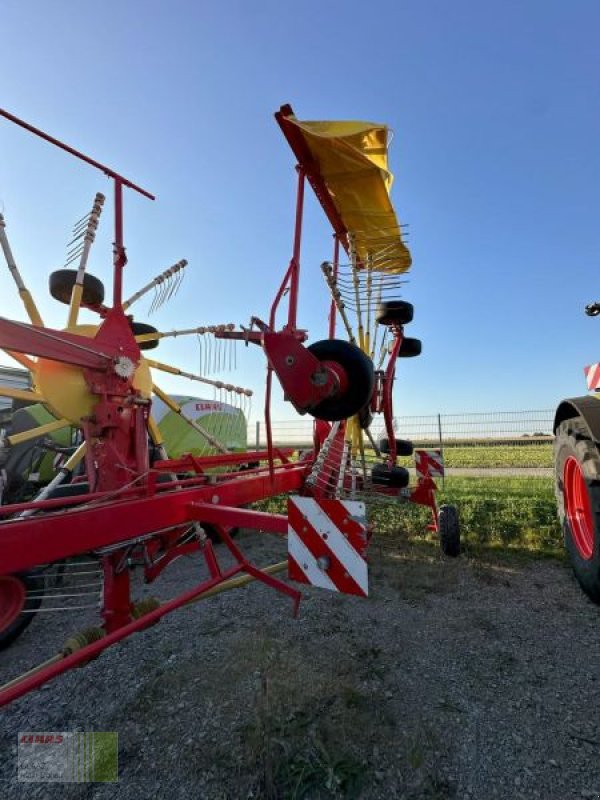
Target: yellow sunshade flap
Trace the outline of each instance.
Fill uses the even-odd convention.
[[[388,129],[386,125],[357,121],[300,121],[290,115],[287,120],[298,128],[317,166],[331,198],[348,233],[358,261],[364,266],[369,262],[373,270],[396,273],[406,272],[411,264],[411,256],[401,237],[401,229],[389,195],[394,178],[388,167]]]

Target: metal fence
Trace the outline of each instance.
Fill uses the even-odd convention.
[[[398,437],[412,440],[417,444],[435,444],[448,447],[466,445],[471,446],[479,444],[486,446],[503,445],[525,445],[546,444],[551,441],[554,410],[531,410],[527,411],[487,412],[456,414],[438,414],[419,416],[399,416],[394,418],[394,429]],[[278,446],[308,447],[312,440],[313,420],[308,418],[288,421],[276,421],[272,423],[274,441]],[[257,421],[248,430],[249,443],[263,447],[266,443],[265,423]],[[383,419],[374,422],[371,429],[375,438],[385,435]]]

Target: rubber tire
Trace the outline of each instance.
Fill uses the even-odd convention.
[[[373,415],[371,411],[370,404],[363,406],[358,413],[359,423],[361,429],[365,430],[369,428],[373,421]]]
[[[389,326],[393,324],[400,325],[408,324],[413,320],[414,314],[414,308],[411,303],[401,300],[390,300],[379,303],[376,313],[376,321],[381,325]]]
[[[409,337],[405,337],[403,340],[397,357],[404,358],[415,357],[420,355],[422,351],[422,341],[419,339]]]
[[[135,336],[159,332],[156,328],[148,324],[139,322],[131,321],[130,326],[132,331]],[[156,349],[159,345],[159,340],[158,339],[137,343],[141,351]]]
[[[204,530],[208,539],[212,542],[213,545],[222,543],[222,539],[215,527],[209,524],[202,523],[202,527]],[[238,527],[234,527],[229,530],[229,534],[231,538],[235,538],[238,534],[240,529]]]
[[[31,623],[36,613],[21,613],[15,620],[2,631],[0,631],[0,651],[11,645],[24,631]],[[44,578],[40,575],[29,575],[17,575],[25,585],[27,592],[43,590],[45,585]],[[41,606],[42,598],[32,598],[27,596],[25,602],[24,607],[28,612],[35,611]]]
[[[384,486],[388,488],[407,488],[410,478],[408,470],[403,467],[397,466],[390,467],[386,464],[376,464],[372,469],[371,477],[373,485],[380,486]]]
[[[315,418],[328,421],[335,421],[348,419],[356,414],[366,405],[370,402],[374,388],[375,379],[373,362],[355,345],[343,340],[329,339],[317,341],[306,349],[321,361],[329,361],[337,363],[345,369],[348,379],[348,387],[343,394],[327,398],[315,406],[309,413]]]
[[[414,446],[412,442],[408,440],[396,439],[396,452],[397,456],[404,457],[412,456],[414,452]],[[379,449],[381,453],[386,454],[390,452],[389,439],[387,438],[382,438],[379,443]]]
[[[455,557],[459,556],[461,551],[460,534],[460,525],[457,507],[450,505],[441,505],[439,511],[439,527],[440,545],[443,553],[450,557]]]
[[[77,270],[69,269],[61,269],[51,273],[49,277],[49,290],[52,297],[60,302],[69,305],[71,300],[72,289],[76,282]],[[86,305],[91,306],[98,306],[103,304],[105,295],[105,290],[102,281],[94,276],[86,272],[84,274],[82,302]]]
[[[592,440],[587,426],[581,417],[574,417],[563,422],[557,427],[554,444],[555,464],[555,487],[558,515],[562,527],[565,546],[576,578],[582,589],[594,603],[600,604],[600,454],[597,447]],[[594,541],[591,559],[584,559],[576,546],[566,513],[563,489],[563,473],[565,461],[570,457],[575,457],[581,467],[588,490],[594,525]]]
[[[68,498],[80,495],[83,495],[90,492],[90,488],[87,482],[81,481],[83,482],[76,483],[62,484],[55,487],[50,493],[47,499]]]

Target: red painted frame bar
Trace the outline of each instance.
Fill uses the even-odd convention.
[[[41,130],[13,115],[7,111],[0,108],[0,115],[8,120],[74,156],[94,167],[100,170],[106,175],[111,178],[119,180],[122,184],[138,192],[153,201],[156,197],[146,190],[135,184],[105,165],[93,159],[72,147],[53,137]]]
[[[116,348],[111,354],[109,346],[102,345],[102,349],[96,344],[93,339],[48,328],[41,328],[22,322],[17,322],[0,317],[0,344],[1,348],[62,362],[72,365],[98,370],[105,370],[108,366],[119,354]]]
[[[228,579],[245,570],[242,564],[237,564],[220,575],[212,578],[173,599],[162,604],[159,608],[152,611],[138,619],[113,631],[97,641],[62,659],[12,686],[0,693],[0,707],[6,705],[32,690],[37,688],[62,673],[72,668],[83,664],[99,655],[110,646],[158,621],[168,613],[186,604]]]
[[[176,459],[172,459],[157,461],[153,464],[153,469],[180,472],[192,469],[196,472],[200,472],[206,468],[235,464],[242,464],[247,462],[268,460],[268,451],[245,451],[237,453],[232,453],[198,457],[188,454]],[[275,456],[283,462],[287,462],[294,452],[294,448],[275,448]]]
[[[113,262],[114,266],[113,279],[113,308],[122,312],[122,272],[127,260],[123,240],[123,205],[122,190],[125,186],[141,194],[151,200],[155,200],[155,196],[110,168],[50,135],[4,110],[0,108],[0,116],[21,127],[53,145],[99,170],[114,181],[114,226],[115,233]]]
[[[49,563],[92,550],[128,542],[177,525],[193,521],[197,515],[190,516],[190,506],[193,502],[208,503],[220,509],[220,523],[233,528],[227,507],[244,505],[274,495],[297,490],[302,486],[307,466],[302,464],[294,467],[278,469],[271,475],[267,473],[248,477],[237,476],[232,480],[158,493],[150,496],[107,500],[104,504],[95,506],[79,506],[73,509],[36,517],[6,521],[0,525],[0,574],[6,574],[27,569],[40,564]]]
[[[242,527],[280,535],[287,535],[288,529],[288,516],[231,507],[225,508],[206,503],[192,502],[189,508],[192,518],[202,522],[219,524],[222,520],[222,512],[227,511],[228,523],[231,527]]]

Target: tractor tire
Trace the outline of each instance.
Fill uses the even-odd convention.
[[[33,620],[35,613],[42,603],[41,595],[45,586],[44,578],[40,575],[17,575],[0,576],[0,650],[5,649],[18,638]]]
[[[387,326],[395,324],[400,325],[408,324],[413,320],[414,312],[414,308],[412,304],[408,302],[400,300],[391,300],[379,303],[376,313],[376,320],[378,324]]]
[[[401,358],[407,358],[419,356],[422,351],[422,343],[420,339],[405,337],[402,342],[398,355]]]
[[[582,589],[594,603],[600,604],[600,454],[582,417],[574,417],[563,422],[557,427],[554,446],[555,458],[555,486],[558,514],[562,527],[565,547],[568,553],[575,576]]]
[[[452,505],[441,505],[439,511],[439,525],[440,545],[443,553],[450,557],[455,557],[459,556],[461,550],[459,517],[457,508]]]
[[[156,328],[148,324],[139,322],[131,321],[130,326],[132,331],[135,336],[153,333],[159,332]],[[160,340],[156,339],[138,343],[140,350],[149,350],[157,348]]]
[[[332,421],[344,420],[355,415],[370,402],[373,392],[375,380],[373,362],[357,346],[343,340],[329,339],[315,342],[307,348],[312,354],[322,362],[330,361],[340,365],[346,372],[348,380],[348,386],[344,392],[325,399],[319,403],[310,411],[311,415],[317,419]]]
[[[414,446],[412,442],[408,440],[396,439],[396,454],[400,457],[408,457],[413,455],[414,451]],[[386,454],[390,453],[390,444],[388,438],[382,438],[379,443],[379,449],[381,453]]]
[[[60,302],[70,305],[72,290],[76,282],[77,270],[69,269],[61,269],[51,273],[49,277],[49,290],[52,297]],[[83,290],[82,300],[85,305],[92,306],[99,306],[103,304],[105,295],[104,285],[101,280],[88,273],[84,273]]]
[[[372,469],[371,477],[373,485],[391,488],[407,488],[410,478],[408,470],[403,467],[397,466],[390,467],[386,464],[376,464]]]

